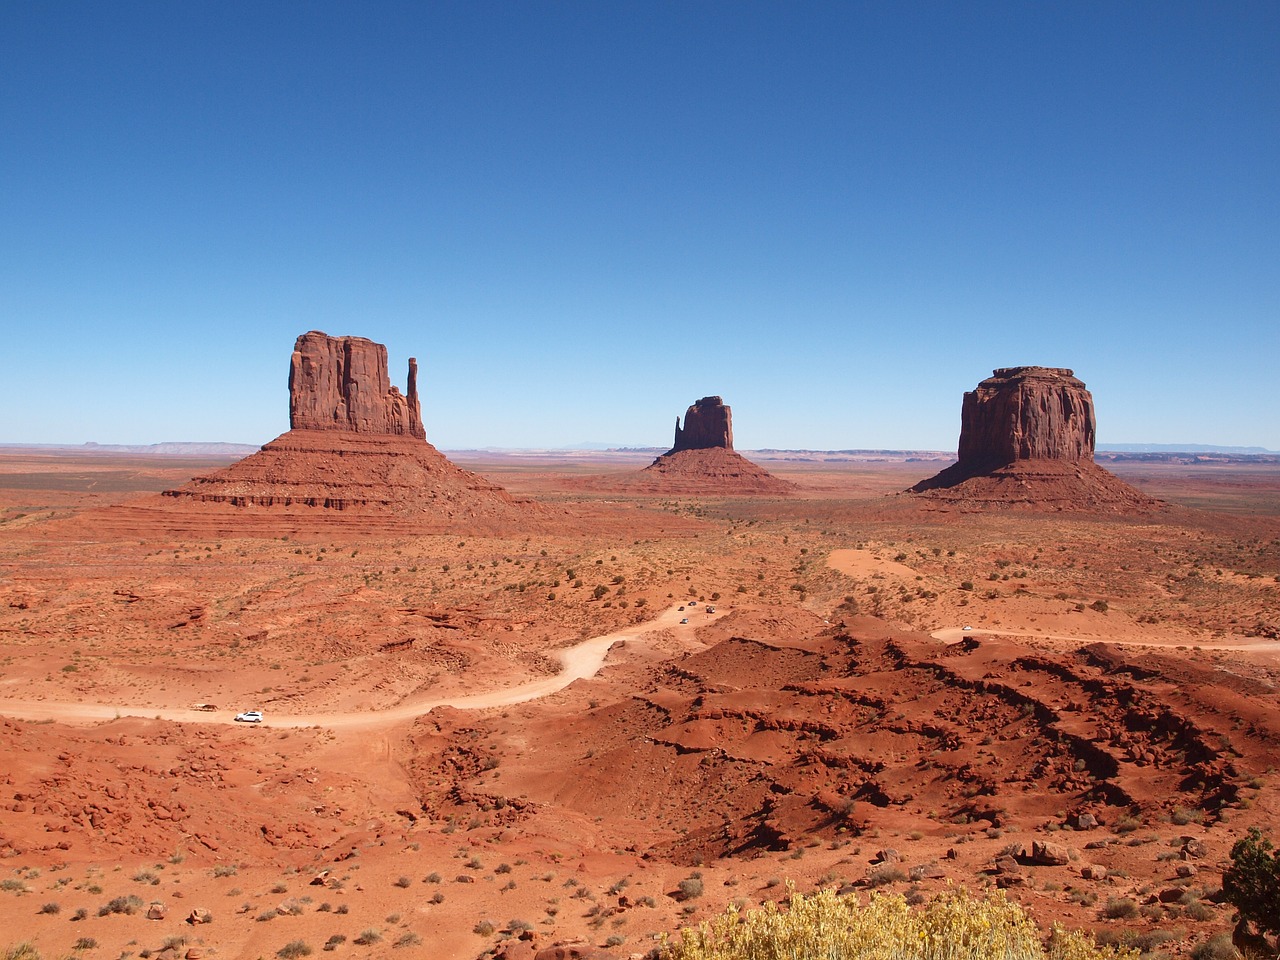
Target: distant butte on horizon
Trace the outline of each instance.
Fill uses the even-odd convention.
[[[732,412],[719,395],[702,397],[686,410],[682,428],[680,418],[676,418],[673,446],[642,471],[633,483],[638,486],[650,486],[659,491],[701,493],[728,495],[785,495],[794,492],[794,484],[776,477],[733,450]]]
[[[1096,421],[1092,395],[1071,369],[1030,365],[997,369],[974,390],[964,393],[957,463],[910,488],[909,492],[940,500],[976,505],[1048,507],[1054,509],[1105,509],[1111,511],[1149,510],[1158,504],[1095,463]]]

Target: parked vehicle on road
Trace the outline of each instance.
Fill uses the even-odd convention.
[[[237,714],[234,719],[236,722],[255,723],[261,723],[263,719],[263,715],[261,711],[257,710],[252,710]]]

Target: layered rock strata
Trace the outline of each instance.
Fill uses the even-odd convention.
[[[963,398],[957,463],[911,488],[911,492],[928,493],[935,498],[991,504],[1120,509],[1153,507],[1155,502],[1094,463],[1096,424],[1092,395],[1071,369],[1034,366],[999,368]]]
[[[290,430],[248,457],[215,474],[194,478],[180,489],[165,491],[165,496],[187,503],[220,504],[227,507],[310,512],[395,515],[422,523],[469,524],[484,528],[521,522],[537,512],[534,504],[516,501],[501,487],[456,466],[425,440],[416,381],[416,360],[410,360],[406,395],[389,383],[386,347],[361,337],[332,337],[314,330],[298,337],[289,365]]]

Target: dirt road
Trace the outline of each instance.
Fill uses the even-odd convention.
[[[526,702],[558,692],[577,680],[592,677],[603,667],[609,651],[617,642],[639,640],[648,632],[663,629],[693,631],[696,627],[717,620],[724,612],[709,614],[699,607],[683,612],[677,607],[671,607],[652,620],[601,636],[588,639],[558,652],[563,669],[555,675],[517,685],[474,694],[437,698],[411,698],[393,707],[377,711],[294,714],[269,713],[263,725],[275,728],[320,726],[330,728],[350,728],[384,726],[410,720],[441,705],[465,710],[490,708]],[[96,703],[83,703],[36,700],[2,699],[0,703],[0,715],[27,720],[69,723],[94,723],[130,716],[194,723],[234,723],[234,713],[223,711],[213,713],[193,709]],[[687,617],[692,622],[682,627],[680,620]]]

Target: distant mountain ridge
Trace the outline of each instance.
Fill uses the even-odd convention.
[[[1173,444],[1131,443],[1098,443],[1095,448],[1100,451],[1147,453],[1213,453],[1239,455],[1270,454],[1280,453],[1260,446],[1238,446],[1190,443]]]
[[[56,452],[54,451],[117,453],[170,456],[245,456],[261,450],[261,445],[224,442],[190,442],[174,441],[149,444],[102,444],[90,441],[80,444],[0,443],[0,448],[7,448]]]

